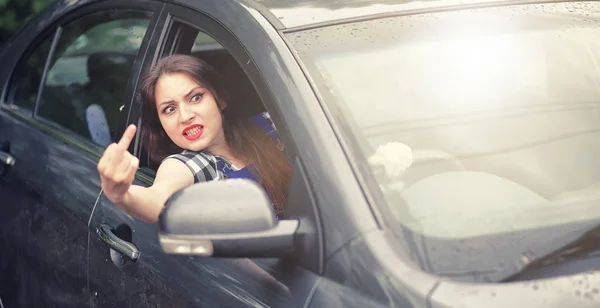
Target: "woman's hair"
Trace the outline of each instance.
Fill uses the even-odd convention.
[[[282,151],[278,150],[275,143],[269,135],[234,106],[228,106],[230,98],[216,70],[200,59],[187,55],[171,55],[160,60],[143,79],[141,84],[142,108],[142,137],[149,153],[149,158],[154,165],[158,165],[166,157],[173,154],[180,153],[183,149],[174,144],[172,140],[168,137],[159,120],[155,100],[155,87],[160,77],[167,74],[182,73],[208,89],[213,95],[222,115],[222,122],[225,139],[234,156],[248,164],[249,169],[266,191],[274,205],[276,212],[283,213],[285,203],[291,179],[291,166],[287,158]]]

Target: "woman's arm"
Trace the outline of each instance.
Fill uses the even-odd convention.
[[[136,126],[130,125],[125,132],[119,143],[111,144],[105,151],[98,164],[98,169],[101,178],[104,194],[114,203],[125,212],[142,220],[150,222],[156,222],[166,200],[176,191],[194,183],[194,179],[190,171],[182,162],[172,159],[165,160],[159,168],[153,186],[146,188],[132,184],[140,161],[126,150],[135,135]]]
[[[124,197],[122,202],[116,204],[124,211],[131,215],[147,222],[157,222],[160,213],[166,201],[173,193],[194,183],[194,179],[191,173],[184,163],[175,159],[166,159],[160,166],[157,172],[153,185],[148,188],[136,185],[131,185]]]

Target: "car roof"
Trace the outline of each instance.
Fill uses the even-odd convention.
[[[426,11],[432,11],[491,6],[548,2],[565,2],[563,1],[541,0],[428,0],[415,1],[398,0],[255,0],[259,5],[264,7],[262,11],[268,11],[285,28],[301,28],[322,26],[339,23],[349,20],[366,19],[404,14],[416,13]]]

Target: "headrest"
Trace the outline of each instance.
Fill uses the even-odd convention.
[[[129,78],[131,69],[133,64],[134,56],[126,54],[114,52],[98,52],[92,54],[88,57],[87,64],[88,76],[91,82],[95,83],[97,82],[101,83],[111,79],[115,82],[127,82],[123,79]]]
[[[232,56],[224,49],[213,50],[197,52],[193,53],[192,55],[201,59],[210,64],[222,76],[222,82],[226,83],[228,89],[231,89],[229,93],[232,99],[231,104],[237,108],[245,115],[249,117],[261,113],[265,111],[262,101],[251,82],[243,70]]]

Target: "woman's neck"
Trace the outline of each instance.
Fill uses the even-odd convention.
[[[222,157],[226,159],[230,162],[235,166],[239,168],[241,168],[245,167],[246,163],[239,159],[235,156],[234,157],[233,152],[227,143],[221,143],[223,144],[218,144],[210,147],[206,149],[206,151],[213,155]]]

